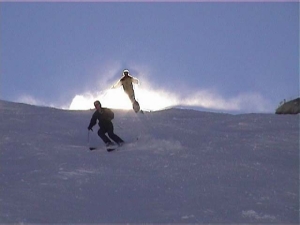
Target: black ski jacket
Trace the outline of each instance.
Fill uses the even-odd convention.
[[[114,118],[114,114],[113,111],[107,108],[102,108],[100,113],[97,109],[92,116],[90,123],[88,127],[90,129],[97,123],[97,119],[99,121],[98,123],[100,127],[107,127],[108,124],[113,122],[110,121]]]

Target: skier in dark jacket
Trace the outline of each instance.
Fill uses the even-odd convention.
[[[111,146],[114,145],[110,138],[119,145],[119,146],[123,144],[124,142],[121,138],[114,133],[114,129],[113,124],[111,120],[115,117],[113,111],[107,108],[102,108],[101,105],[100,101],[96,100],[94,103],[96,110],[93,115],[90,121],[90,123],[88,127],[88,130],[92,130],[92,127],[96,124],[98,119],[98,124],[100,128],[98,131],[99,136],[107,146]],[[106,132],[107,133],[109,137],[106,136]]]

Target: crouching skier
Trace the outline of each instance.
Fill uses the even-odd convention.
[[[121,78],[116,84],[111,87],[113,88],[117,88],[121,86],[122,85],[125,92],[128,96],[132,104],[133,108],[136,113],[140,111],[140,106],[138,102],[135,98],[135,93],[133,87],[133,83],[136,84],[140,83],[139,82],[138,79],[129,75],[129,70],[125,69]]]
[[[98,119],[98,124],[100,128],[98,131],[99,136],[103,141],[106,145],[108,151],[114,149],[114,144],[109,138],[110,138],[115,142],[116,142],[118,146],[122,145],[124,142],[121,138],[114,133],[114,129],[113,124],[111,120],[115,117],[113,111],[107,108],[102,107],[100,101],[96,100],[98,101],[93,102],[96,110],[92,116],[88,129],[89,130],[93,131],[92,128],[97,122]],[[109,139],[106,135],[107,132]]]

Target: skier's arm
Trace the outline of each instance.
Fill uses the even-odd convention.
[[[137,78],[133,77],[132,78],[132,83],[137,84],[139,84],[139,80]]]
[[[88,130],[92,130],[92,128],[96,123],[97,121],[97,117],[95,113],[94,113],[90,121],[90,123],[88,127]]]
[[[114,89],[120,87],[122,84],[121,80],[120,79],[119,81],[110,88]]]

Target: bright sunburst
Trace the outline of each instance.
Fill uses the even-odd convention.
[[[117,109],[123,109],[127,110],[132,109],[132,105],[128,97],[125,93],[121,87],[117,89],[110,89],[102,93],[92,94],[76,95],[72,101],[71,105],[70,105],[69,109],[74,110],[83,110],[93,108],[93,102],[97,99],[99,99],[102,105],[105,107]],[[176,98],[171,96],[167,93],[162,91],[157,91],[144,89],[140,88],[135,89],[136,98],[140,104],[141,109],[154,111],[158,110],[174,105],[178,102]]]

